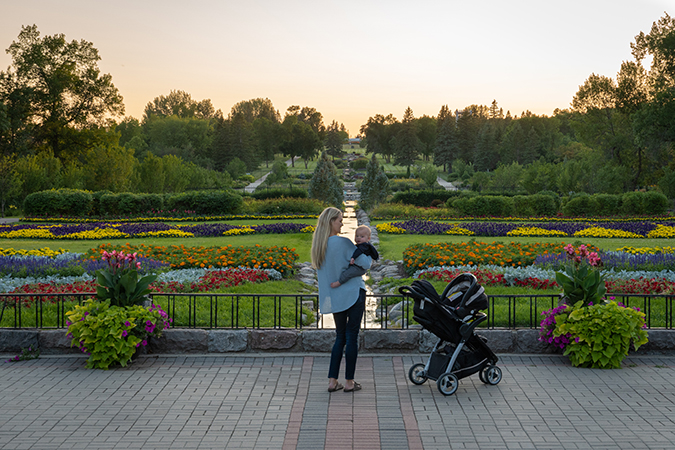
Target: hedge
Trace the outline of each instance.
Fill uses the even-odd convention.
[[[91,192],[66,189],[35,192],[26,197],[24,204],[24,212],[26,216],[42,217],[69,216],[78,217],[92,215],[118,215],[139,216],[144,215],[152,210],[159,211],[167,209],[206,215],[218,215],[237,214],[241,212],[243,202],[241,196],[231,191],[193,191],[176,194],[152,194],[112,193],[108,191]]]
[[[287,189],[266,189],[258,189],[250,196],[258,200],[263,200],[275,198],[307,198],[308,194],[306,189],[297,188]]]
[[[23,209],[25,215],[32,216],[85,216],[91,213],[94,201],[91,193],[86,191],[69,189],[60,189],[56,190],[42,191],[29,194],[24,200]]]
[[[449,198],[454,198],[460,195],[459,191],[448,191],[441,189],[431,190],[428,189],[424,190],[402,191],[395,193],[391,202],[408,204],[420,207],[430,207],[433,200],[440,200],[443,202],[447,202]]]

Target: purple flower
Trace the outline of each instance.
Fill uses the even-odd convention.
[[[127,330],[124,330],[122,333],[122,337],[126,337],[128,334]]]
[[[147,346],[147,340],[144,340],[140,343],[144,346]]]
[[[130,325],[132,324],[128,321],[125,321],[124,325],[128,327],[132,326]]]
[[[580,342],[580,338],[578,337],[576,337],[575,340],[576,343],[579,343]]]

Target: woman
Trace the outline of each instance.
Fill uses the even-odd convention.
[[[319,287],[319,308],[321,314],[333,313],[336,329],[336,339],[332,350],[328,376],[329,380],[328,391],[333,392],[344,388],[345,393],[360,390],[362,385],[354,381],[354,376],[358,352],[358,337],[365,306],[365,283],[361,277],[352,278],[337,288],[331,288],[330,283],[339,279],[340,275],[349,265],[351,257],[356,247],[348,238],[338,236],[342,227],[343,217],[339,209],[329,206],[321,213],[313,236],[311,253],[312,265],[317,271]],[[345,386],[338,382],[338,377],[343,351],[345,347],[346,377]],[[356,264],[366,269],[370,269],[371,259],[363,253],[355,260]]]

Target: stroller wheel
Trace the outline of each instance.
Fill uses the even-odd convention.
[[[479,374],[480,378],[483,383],[493,385],[497,385],[501,381],[502,377],[502,372],[500,368],[494,365],[487,365]]]
[[[412,383],[416,385],[420,385],[426,382],[427,378],[425,371],[425,364],[419,363],[412,366],[409,371],[409,378]]]
[[[439,377],[437,381],[437,386],[439,391],[444,395],[448,396],[453,394],[457,391],[458,387],[459,381],[456,375],[450,372],[446,372]]]

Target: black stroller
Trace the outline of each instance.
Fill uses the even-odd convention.
[[[413,318],[427,330],[439,338],[427,362],[413,365],[409,371],[409,378],[413,384],[421,385],[428,379],[435,380],[439,391],[445,395],[453,395],[458,387],[459,380],[478,372],[481,382],[495,386],[502,380],[502,370],[495,365],[499,359],[487,345],[484,337],[474,334],[475,328],[488,317],[480,311],[488,308],[487,297],[473,274],[465,273],[458,276],[450,282],[440,297],[429,281],[423,280],[414,280],[411,286],[403,286],[398,289],[401,294],[412,297],[414,301]]]

